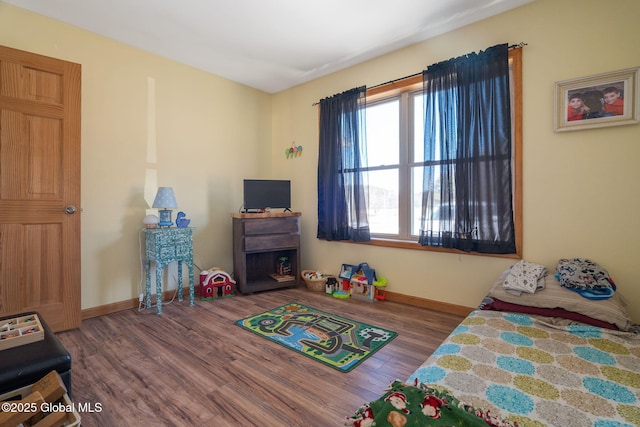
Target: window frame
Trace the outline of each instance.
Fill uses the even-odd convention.
[[[417,241],[371,236],[371,240],[367,242],[349,242],[373,246],[390,247],[435,252],[457,253],[482,256],[522,259],[522,222],[523,214],[522,191],[522,146],[523,142],[522,121],[522,49],[518,47],[509,50],[509,62],[512,72],[512,80],[513,102],[512,106],[513,122],[513,151],[512,155],[513,163],[513,207],[516,254],[487,254],[475,252],[466,252],[455,249],[419,245]],[[418,74],[375,87],[367,90],[367,104],[400,95],[400,94],[414,91],[422,88],[422,75]],[[405,220],[406,226],[411,228],[410,218],[410,212],[405,212],[405,216],[409,215]],[[410,204],[400,195],[400,203]],[[408,150],[403,150],[400,155],[409,156]],[[407,133],[407,127],[403,126],[401,132]],[[403,213],[403,208],[399,208],[399,215]],[[403,135],[402,138],[407,138],[411,135]],[[408,159],[406,163],[410,166]],[[399,174],[401,169],[399,165]]]

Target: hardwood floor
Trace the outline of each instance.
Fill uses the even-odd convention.
[[[72,355],[72,400],[101,411],[80,413],[82,427],[103,426],[316,426],[323,427],[343,425],[344,419],[364,403],[378,398],[393,379],[405,380],[434,350],[464,317],[388,301],[372,303],[357,299],[341,300],[300,287],[232,297],[213,301],[196,301],[195,307],[189,307],[188,299],[163,306],[163,315],[157,315],[154,308],[140,312],[132,309],[84,320],[80,329],[59,333],[58,337]],[[236,320],[288,303],[295,302],[395,331],[399,336],[349,373],[340,372],[234,325]]]

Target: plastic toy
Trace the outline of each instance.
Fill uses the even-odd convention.
[[[370,301],[374,301],[374,289],[373,284],[377,279],[375,271],[369,267],[368,263],[360,263],[357,267],[353,273],[352,273],[349,285],[350,286],[349,291],[352,296],[364,298]]]
[[[379,279],[373,282],[374,290],[374,298],[378,300],[386,300],[385,289],[388,283],[386,278],[381,276]]]
[[[336,291],[334,292],[333,293],[333,297],[341,299],[345,299],[350,298],[350,296],[349,292],[345,291]]]
[[[203,301],[234,296],[233,287],[236,282],[231,277],[231,276],[220,268],[215,267],[209,270],[203,270],[200,274],[200,296]]]
[[[348,264],[342,264],[340,272],[338,277],[342,279],[350,280],[352,276],[357,270],[357,266]]]
[[[330,295],[334,293],[334,292],[338,290],[338,282],[336,278],[334,277],[329,277],[326,282],[325,285],[325,293]]]
[[[350,296],[359,297],[369,301],[384,300],[385,296],[384,288],[387,284],[386,278],[377,279],[375,270],[370,267],[367,262],[356,265],[346,264],[342,264],[338,277],[342,280],[339,287],[336,285],[333,290],[334,297],[337,291],[342,295],[346,293]],[[328,286],[326,292],[329,293]],[[345,296],[336,296],[339,298]]]

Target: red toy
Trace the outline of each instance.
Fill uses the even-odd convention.
[[[214,269],[202,271],[200,274],[200,294],[201,300],[209,300],[227,297],[234,296],[233,288],[235,282],[228,273],[219,268],[212,268]]]

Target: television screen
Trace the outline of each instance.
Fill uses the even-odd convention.
[[[244,179],[244,198],[243,202],[245,211],[271,209],[277,208],[290,209],[291,205],[291,201],[290,180],[268,180]]]

